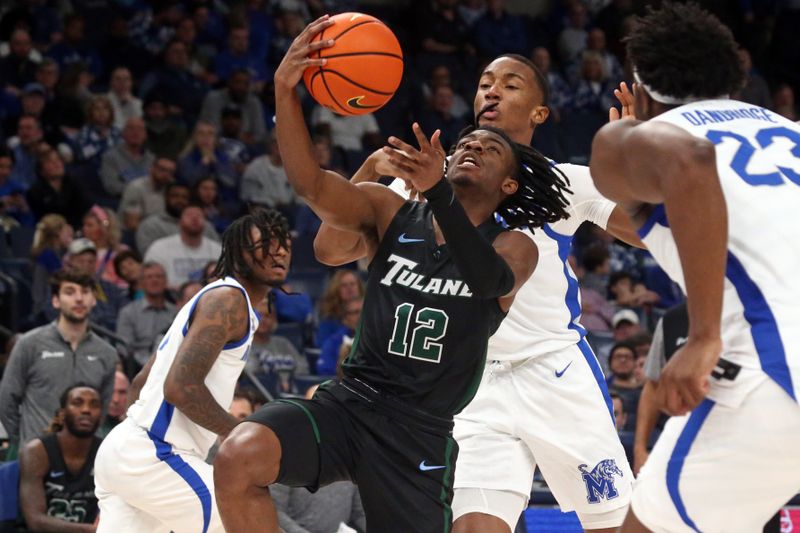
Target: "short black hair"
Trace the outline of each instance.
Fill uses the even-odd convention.
[[[62,393],[60,397],[59,404],[62,409],[66,407],[70,393],[74,390],[78,388],[88,388],[96,392],[100,396],[99,390],[95,387],[87,383],[83,382],[78,382],[67,387]]]
[[[745,79],[743,69],[738,56],[738,47],[730,30],[716,17],[693,2],[687,3],[664,2],[659,9],[649,8],[645,16],[637,18],[634,27],[626,39],[628,57],[643,83],[662,94],[678,98],[710,98],[733,93],[742,87]]]
[[[603,265],[603,263],[611,256],[606,246],[599,244],[592,244],[583,252],[583,265],[587,271],[591,272]]]
[[[614,286],[617,282],[623,279],[630,279],[632,283],[635,281],[635,277],[630,272],[624,271],[618,271],[613,273],[609,276],[608,285],[609,288]]]
[[[180,182],[176,181],[172,181],[165,186],[165,198],[168,197],[170,192],[175,188],[183,188],[190,192],[191,192],[191,188],[187,184]]]
[[[289,249],[290,234],[288,221],[281,213],[273,209],[257,209],[250,213],[243,216],[233,222],[225,231],[222,238],[222,251],[212,276],[219,278],[241,276],[248,277],[252,270],[245,260],[245,252],[254,250],[259,246],[263,247],[265,252],[268,252],[272,239],[276,239],[282,247]],[[251,242],[251,231],[253,227],[258,228],[263,239],[258,243]]]
[[[613,359],[613,355],[616,350],[623,348],[630,350],[633,355],[635,361],[636,357],[636,351],[634,346],[630,342],[626,341],[621,341],[613,345],[609,352],[608,361],[609,365]]]
[[[116,273],[119,274],[120,267],[123,261],[128,259],[132,259],[138,263],[142,264],[142,258],[140,254],[135,250],[129,249],[125,249],[117,253],[112,261]]]
[[[546,78],[539,68],[528,58],[519,54],[508,53],[498,56],[498,58],[509,58],[524,64],[532,70],[537,84],[542,95],[542,101],[541,105],[547,105],[549,100],[550,92],[549,84]]]
[[[490,126],[470,126],[460,132],[459,140],[474,131],[483,130],[492,132],[500,136],[511,148],[515,161],[515,172],[513,177],[518,183],[517,191],[504,199],[496,209],[497,214],[510,229],[527,228],[531,230],[569,217],[566,207],[570,204],[564,193],[570,193],[568,179],[551,161],[529,146],[514,142],[503,130]],[[451,155],[458,148],[458,141],[451,148]]]
[[[86,273],[74,269],[66,268],[56,272],[51,276],[49,281],[52,295],[59,295],[61,285],[64,283],[74,283],[84,288],[94,288],[94,280],[92,276]]]

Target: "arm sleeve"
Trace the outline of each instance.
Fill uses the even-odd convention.
[[[0,418],[12,444],[18,443],[20,435],[20,407],[25,390],[26,381],[27,351],[26,342],[18,342],[12,351],[0,384]]]
[[[492,245],[484,239],[470,221],[447,180],[443,177],[435,186],[423,193],[433,211],[457,266],[466,283],[475,295],[483,299],[499,298],[509,293],[513,287],[515,281],[513,272],[506,262],[496,251]]]
[[[588,167],[569,164],[557,165],[569,179],[572,193],[570,197],[572,216],[577,218],[577,223],[589,221],[605,229],[612,212],[616,205],[601,195],[594,185]]]

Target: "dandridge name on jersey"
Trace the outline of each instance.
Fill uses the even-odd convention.
[[[445,279],[433,277],[429,279],[422,274],[413,271],[420,264],[392,253],[386,261],[393,264],[380,283],[387,286],[391,286],[395,283],[421,292],[427,293],[465,297],[469,298],[473,296],[467,284],[461,280]]]

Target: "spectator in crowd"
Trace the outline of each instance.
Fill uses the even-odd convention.
[[[795,99],[794,92],[790,84],[784,83],[780,83],[773,93],[772,99],[773,105],[772,109],[777,113],[790,120],[795,121],[799,119]]]
[[[113,74],[115,69],[121,67],[128,68],[136,81],[141,80],[143,76],[152,65],[152,61],[148,54],[131,40],[128,22],[130,18],[123,14],[119,14],[110,21],[108,28],[108,32],[99,51],[105,69]]]
[[[90,316],[92,323],[113,332],[116,328],[117,318],[121,309],[128,303],[128,299],[123,289],[99,277],[96,268],[98,255],[94,243],[86,238],[80,238],[72,241],[68,249],[68,253],[66,257],[66,266],[90,276],[94,279],[94,301]],[[56,308],[45,308],[45,314],[48,319],[55,315]]]
[[[162,93],[168,105],[174,112],[188,122],[198,114],[207,90],[207,85],[193,74],[189,67],[189,56],[185,43],[173,38],[167,45],[163,54],[163,65],[147,74],[140,85],[140,94],[146,95],[153,90],[157,90]]]
[[[557,123],[561,118],[561,113],[572,105],[573,94],[569,85],[559,73],[552,69],[551,55],[548,49],[544,47],[537,47],[532,51],[531,58],[535,65],[546,78],[549,88],[548,98],[546,102],[550,110],[550,115]]]
[[[292,42],[303,30],[305,23],[301,10],[304,5],[300,2],[293,3],[288,1],[286,5],[282,5],[278,9],[275,20],[276,28],[276,33],[270,44],[267,64],[274,65],[279,64]]]
[[[209,72],[209,67],[211,63],[211,58],[205,49],[199,46],[197,42],[197,30],[195,21],[191,18],[186,17],[181,19],[177,24],[175,28],[175,38],[184,44],[186,47],[189,59],[189,69],[194,76],[212,85],[216,83],[217,77]]]
[[[371,151],[381,146],[383,141],[375,117],[371,114],[352,116],[341,116],[321,106],[316,106],[311,115],[311,123],[318,131],[325,130],[329,133],[334,146],[344,152],[346,162],[348,167],[357,167],[363,160],[366,151]]]
[[[217,55],[214,62],[214,72],[221,81],[227,81],[235,70],[245,70],[250,72],[255,90],[259,91],[267,78],[266,63],[249,50],[249,28],[245,24],[230,28],[228,36],[228,48]]]
[[[363,303],[363,297],[356,297],[345,302],[338,320],[343,324],[338,330],[333,333],[322,343],[320,355],[317,361],[316,369],[318,374],[326,374],[331,375],[336,373],[337,365],[339,359],[340,349],[347,339],[351,339],[350,344],[355,336],[355,331],[360,320]]]
[[[469,39],[469,31],[466,23],[461,19],[457,9],[458,0],[433,0],[433,9],[425,10],[419,18],[419,37],[421,41],[421,49],[423,56],[428,55],[430,63],[435,64],[445,63],[459,65],[468,56],[475,55],[475,50]],[[425,61],[425,56],[420,60]]]
[[[59,311],[56,321],[25,333],[14,347],[0,383],[0,420],[8,433],[12,446],[24,444],[41,434],[48,425],[53,414],[60,405],[59,396],[66,387],[80,382],[87,383],[101,392],[103,410],[107,409],[113,390],[114,373],[118,359],[115,349],[89,329],[89,316],[94,306],[93,279],[84,273],[62,269],[52,279],[52,304]]]
[[[232,221],[226,214],[224,210],[220,208],[219,193],[219,187],[216,180],[212,176],[207,176],[200,179],[195,185],[192,192],[193,200],[202,207],[206,220],[212,223],[215,229],[221,234]]]
[[[613,298],[615,305],[620,308],[628,307],[635,308],[639,308],[657,303],[659,299],[657,294],[649,290],[640,282],[636,282],[631,272],[619,271],[610,275],[608,279],[608,292]]]
[[[225,23],[220,14],[216,11],[211,9],[208,4],[200,3],[195,3],[190,10],[190,14],[192,19],[195,23],[197,34],[197,42],[214,56],[224,44],[225,38]]]
[[[623,309],[616,312],[612,318],[612,324],[614,340],[619,342],[627,340],[641,331],[639,318],[636,312],[630,309]]]
[[[288,181],[276,140],[274,134],[270,134],[267,144],[267,154],[256,158],[246,167],[243,175],[240,193],[240,199],[249,204],[279,209],[285,214],[289,212],[297,199],[294,191]]]
[[[617,84],[624,79],[624,71],[617,57],[608,50],[606,40],[605,34],[601,28],[594,28],[588,31],[586,50],[595,52],[600,56],[603,66],[603,70],[606,74],[612,85]],[[574,85],[579,82],[581,67],[580,61],[568,67],[570,74],[569,79]]]
[[[113,125],[114,119],[114,112],[110,100],[104,95],[95,95],[90,98],[86,111],[86,123],[80,131],[75,142],[76,146],[76,160],[91,164],[92,170],[99,170],[103,155],[108,150],[120,143],[121,139],[120,130]]]
[[[146,126],[144,120],[138,117],[132,117],[127,120],[121,134],[122,142],[106,151],[102,156],[100,174],[103,186],[107,194],[114,198],[120,198],[127,184],[138,178],[147,176],[153,164],[154,156],[146,147],[147,135]]]
[[[116,214],[108,208],[93,205],[83,217],[82,233],[84,237],[89,239],[96,246],[97,262],[95,270],[96,275],[101,279],[124,288],[128,285],[120,278],[114,268],[113,260],[117,253],[127,248],[125,245],[121,244],[121,233]]]
[[[626,343],[620,341],[611,348],[608,359],[609,363],[610,375],[607,379],[609,390],[614,392],[621,397],[625,413],[636,413],[642,384],[636,380],[635,374],[636,356],[634,348]],[[624,429],[630,431],[635,425],[635,416],[628,416]]]
[[[192,187],[200,178],[207,176],[213,176],[222,184],[229,187],[238,187],[239,178],[233,162],[219,145],[215,126],[208,122],[198,120],[191,139],[181,153],[178,162],[177,176],[178,180]]]
[[[37,178],[27,193],[27,200],[38,221],[47,214],[59,214],[65,217],[68,223],[74,227],[79,227],[82,223],[82,216],[90,206],[87,195],[83,187],[67,173],[61,156],[54,150],[45,144],[38,152],[36,164]]]
[[[43,133],[40,122],[36,117],[24,115],[18,118],[17,135],[8,140],[8,147],[13,153],[14,165],[11,176],[11,180],[27,191],[32,185],[36,178],[37,152],[43,140]]]
[[[772,101],[769,88],[765,80],[761,75],[754,67],[750,53],[746,48],[742,47],[738,51],[743,70],[746,75],[746,80],[736,99],[768,109],[772,108]]]
[[[117,425],[126,417],[127,408],[128,392],[130,385],[130,381],[124,372],[118,369],[115,373],[114,388],[111,400],[109,404],[108,410],[98,430],[98,435],[104,437]]]
[[[513,53],[527,56],[530,51],[528,45],[527,34],[524,21],[520,16],[511,14],[506,9],[507,0],[486,0],[486,12],[475,24],[472,31],[479,52],[482,57],[492,59],[505,53]]]
[[[127,296],[130,301],[139,300],[145,296],[139,285],[141,279],[142,259],[139,253],[134,250],[126,249],[116,253],[113,260],[114,268],[120,278],[127,283]]]
[[[31,251],[31,255],[33,262],[33,275],[31,292],[34,312],[42,310],[50,297],[49,282],[51,276],[63,268],[62,259],[74,237],[74,231],[63,216],[56,214],[48,214],[43,217],[36,226]]]
[[[472,112],[472,106],[467,104],[463,97],[456,92],[454,87],[450,69],[446,64],[440,64],[434,66],[431,70],[428,79],[422,85],[422,93],[426,103],[430,104],[436,89],[441,86],[446,86],[453,89],[453,99],[450,111],[454,116],[465,116]]]
[[[94,532],[98,511],[98,502],[94,492],[94,462],[101,440],[95,433],[101,422],[101,394],[95,387],[82,383],[69,386],[61,395],[60,405],[53,431],[28,442],[20,452],[20,480],[19,501],[27,527],[32,531]]]
[[[625,52],[625,46],[621,39],[625,36],[626,30],[626,26],[630,23],[631,15],[635,15],[635,8],[633,0],[610,0],[612,1],[599,11],[595,19],[595,25],[603,30],[609,43],[612,45],[611,50],[624,64]]]
[[[106,95],[111,103],[113,110],[114,118],[113,125],[119,129],[123,129],[127,125],[129,120],[133,118],[142,118],[143,114],[142,101],[132,93],[133,83],[133,78],[130,70],[127,67],[121,66],[114,69],[111,74],[110,83],[110,90]]]
[[[222,249],[219,243],[203,235],[206,222],[202,208],[196,204],[190,204],[182,210],[178,225],[178,234],[161,238],[152,243],[145,255],[145,263],[153,261],[161,264],[166,271],[168,285],[173,288],[190,279],[200,279],[203,267],[210,261],[218,258]]]
[[[614,314],[614,307],[605,298],[602,294],[592,289],[587,289],[580,286],[581,308],[581,315],[580,322],[586,329],[592,332],[610,332]]]
[[[26,84],[34,81],[36,68],[36,64],[31,57],[33,50],[32,41],[29,32],[19,27],[11,33],[9,40],[9,54],[0,59],[0,83],[3,89],[11,94],[18,95]]]
[[[42,86],[46,103],[48,105],[52,104],[56,97],[56,92],[60,74],[60,69],[58,64],[52,58],[43,58],[41,62],[37,65],[35,73],[35,82]]]
[[[163,237],[174,235],[178,233],[178,222],[182,211],[190,203],[190,188],[184,184],[171,182],[164,188],[165,208],[165,213],[152,215],[145,219],[139,226],[136,233],[136,244],[139,252],[146,254],[150,246],[154,241]],[[219,235],[208,220],[205,224],[204,235],[212,240],[219,241]]]
[[[230,104],[222,109],[221,118],[221,124],[219,144],[221,149],[233,163],[237,174],[240,175],[244,170],[245,165],[250,159],[250,154],[247,146],[242,140],[243,112],[241,108],[234,104]]]
[[[187,133],[186,128],[182,122],[171,119],[168,115],[167,101],[160,91],[154,89],[144,97],[144,113],[147,132],[147,149],[152,152],[158,157],[165,157],[176,160],[187,139]]]
[[[607,113],[608,109],[614,105],[614,92],[615,84],[611,82],[605,68],[602,56],[594,51],[584,51],[581,61],[580,77],[576,86],[572,105],[572,109],[579,112],[596,113]]]
[[[328,338],[344,326],[340,319],[343,313],[346,302],[358,298],[363,298],[365,290],[363,282],[355,271],[343,269],[338,269],[332,276],[319,302],[319,320],[315,338],[317,346],[321,347]]]
[[[271,382],[274,386],[269,387],[269,391],[275,398],[284,393],[297,393],[293,380],[295,375],[304,375],[309,373],[308,361],[286,337],[274,334],[278,326],[277,314],[266,298],[253,307],[262,317],[254,334],[253,342],[246,366],[249,371],[258,374],[266,374],[274,378]]]
[[[624,404],[620,395],[616,392],[612,392],[609,394],[611,399],[616,429],[619,432],[623,431],[627,422],[627,413],[624,408]]]
[[[61,69],[62,74],[57,87],[56,98],[54,104],[60,119],[61,129],[74,145],[78,135],[85,122],[85,110],[90,100],[93,96],[89,89],[91,82],[91,75],[85,65],[81,63],[75,63]]]
[[[270,490],[278,516],[279,527],[287,533],[322,533],[352,530],[342,528],[342,523],[360,533],[366,532],[366,519],[357,486],[349,481],[340,481],[320,488],[313,493],[301,487],[291,487],[277,484],[271,485]]]
[[[452,110],[453,106],[454,93],[452,88],[448,86],[443,85],[436,88],[433,93],[430,104],[430,109],[426,110],[421,116],[419,120],[421,126],[427,131],[434,131],[438,129],[441,131],[440,137],[440,141],[445,150],[449,150],[458,137],[460,132],[469,122],[464,115],[459,116],[454,114]]]
[[[562,30],[557,39],[557,48],[562,65],[566,65],[572,62],[579,61],[586,48],[588,37],[588,33],[586,29],[588,25],[588,19],[586,7],[582,2],[570,2],[568,8],[567,23],[566,27]]]
[[[154,340],[168,329],[177,312],[173,304],[167,300],[167,281],[165,269],[161,264],[147,260],[142,266],[139,287],[145,296],[128,304],[121,309],[117,322],[116,334],[126,342],[129,354],[135,361],[139,367],[143,367],[153,352],[153,346]]]
[[[585,272],[580,279],[580,285],[581,289],[592,290],[602,295],[606,294],[609,283],[610,265],[610,255],[607,248],[601,244],[594,244],[587,247],[583,254],[583,265]]]
[[[200,281],[190,280],[181,284],[176,291],[176,299],[175,307],[178,312],[187,303],[203,288],[203,284]]]
[[[459,17],[464,21],[468,28],[472,28],[475,23],[487,10],[485,0],[463,0],[458,3],[457,9]]]
[[[85,18],[79,13],[75,12],[66,16],[64,20],[64,27],[63,38],[48,49],[47,55],[58,63],[62,69],[74,63],[82,63],[87,67],[95,79],[101,78],[103,71],[100,57],[96,50],[85,38]]]
[[[13,153],[4,146],[0,145],[0,218],[5,217],[12,217],[19,223],[26,226],[32,226],[34,223],[33,217],[25,197],[25,190],[23,186],[11,179],[14,166],[14,158]]]
[[[47,117],[45,117],[46,100],[44,87],[40,84],[33,82],[24,86],[20,92],[21,115],[25,115],[34,117],[38,120],[43,132],[43,137],[47,142],[48,138],[47,133],[55,130],[57,117],[53,117],[52,113]]]
[[[165,215],[165,190],[168,184],[173,181],[177,166],[175,161],[167,157],[160,157],[154,157],[147,175],[133,180],[125,185],[119,207],[119,213],[122,218],[123,226],[126,230],[136,231],[141,221],[153,215]]]
[[[232,71],[227,79],[226,88],[210,91],[205,97],[199,119],[209,122],[219,129],[222,125],[222,112],[228,106],[232,105],[240,108],[243,121],[240,135],[237,139],[249,145],[264,141],[266,137],[266,128],[264,122],[264,114],[261,103],[258,98],[251,89],[251,73],[245,69],[238,69]]]
[[[178,2],[167,1],[152,3],[140,11],[131,23],[132,29],[131,33],[134,41],[153,58],[160,54],[175,33],[174,28],[181,16],[181,11]]]
[[[254,412],[254,405],[252,400],[248,396],[241,394],[237,394],[235,393],[229,409],[230,414],[240,421],[244,420]]]

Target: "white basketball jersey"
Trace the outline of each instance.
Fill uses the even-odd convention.
[[[517,293],[507,316],[489,342],[488,360],[514,361],[535,357],[563,349],[579,342],[587,332],[579,323],[581,308],[578,280],[567,261],[574,233],[584,221],[590,221],[605,229],[607,223],[615,204],[601,196],[594,186],[588,167],[569,164],[558,164],[558,168],[569,178],[572,194],[567,196],[570,204],[567,210],[571,217],[532,231],[520,229],[533,240],[538,247],[539,259],[535,271]]]
[[[717,168],[727,206],[729,235],[722,319],[723,357],[748,369],[761,370],[796,400],[800,377],[800,224],[796,221],[800,208],[800,126],[763,108],[732,100],[709,100],[678,107],[653,119],[673,124],[698,137],[708,139],[716,145]],[[663,269],[685,290],[679,259],[663,206],[657,206],[638,233]]]
[[[150,437],[173,446],[176,450],[194,453],[204,459],[217,438],[216,434],[196,424],[165,400],[163,390],[166,377],[188,330],[191,317],[200,298],[209,291],[219,287],[230,286],[241,290],[247,300],[249,321],[248,333],[239,341],[226,344],[213,364],[204,382],[214,399],[226,410],[230,407],[237,381],[245,365],[253,337],[259,320],[244,289],[234,278],[227,277],[207,285],[180,310],[161,343],[149,375],[137,401],[130,407],[127,414],[138,425],[147,431]]]

